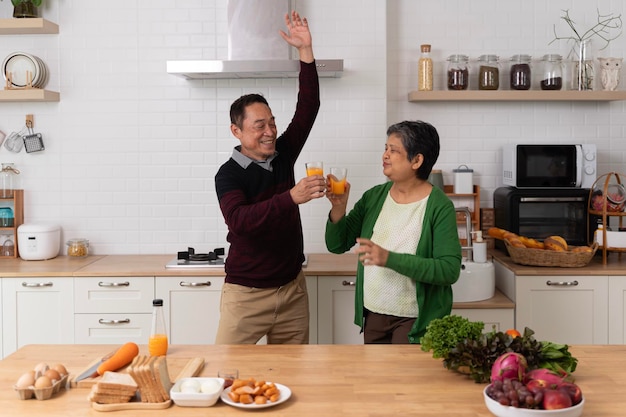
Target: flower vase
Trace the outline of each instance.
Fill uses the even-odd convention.
[[[38,7],[29,0],[23,0],[14,7],[13,18],[38,18]]]
[[[581,91],[588,90],[593,90],[594,82],[594,66],[592,54],[592,41],[589,39],[575,41],[572,51],[573,65],[572,86],[572,90],[577,90]]]

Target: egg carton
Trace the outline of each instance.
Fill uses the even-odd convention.
[[[67,375],[62,376],[60,380],[54,382],[52,387],[44,388],[36,388],[33,386],[23,388],[19,388],[15,385],[14,388],[17,392],[20,399],[25,401],[34,397],[38,400],[47,400],[59,392],[61,388],[66,388],[69,374],[65,374]]]

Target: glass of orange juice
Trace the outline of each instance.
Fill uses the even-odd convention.
[[[308,162],[304,165],[306,166],[306,172],[307,176],[319,175],[322,176],[324,175],[323,168],[323,162]]]
[[[346,189],[346,185],[347,169],[340,167],[331,167],[330,172],[330,176],[331,192],[338,195],[344,194]]]

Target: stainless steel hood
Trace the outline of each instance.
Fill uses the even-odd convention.
[[[188,79],[228,79],[251,78],[293,78],[298,77],[300,66],[299,60],[192,60],[188,61],[167,61],[167,72]],[[319,77],[341,77],[343,70],[343,60],[315,60]]]
[[[298,77],[300,66],[299,60],[289,57],[292,48],[278,35],[278,29],[284,28],[284,16],[289,10],[289,0],[265,0],[257,2],[246,0],[228,0],[228,60],[191,60],[167,61],[167,72],[188,79],[229,79],[252,78],[291,78]],[[319,77],[341,77],[343,70],[343,59],[320,60],[316,59]]]

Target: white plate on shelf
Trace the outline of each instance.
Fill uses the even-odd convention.
[[[40,76],[38,79],[36,84],[33,84],[34,87],[41,88],[43,89],[46,85],[48,81],[49,77],[49,72],[47,66],[44,61],[40,58],[36,56],[32,57],[38,62],[40,71]]]
[[[229,398],[228,394],[231,389],[230,387],[226,389],[222,392],[220,397],[223,402],[234,407],[251,410],[266,408],[275,406],[285,402],[291,397],[291,390],[286,386],[278,383],[274,383],[280,392],[280,397],[278,401],[274,402],[269,402],[265,404],[243,404],[234,402]]]
[[[2,70],[5,80],[8,78],[8,73],[12,73],[12,85],[16,87],[26,87],[28,83],[27,80],[26,72],[30,71],[32,75],[32,85],[35,86],[40,82],[41,70],[38,60],[34,57],[32,55],[20,52],[15,52],[6,57],[2,65]]]

